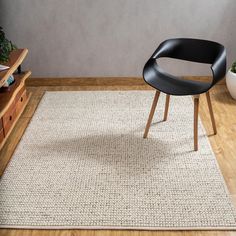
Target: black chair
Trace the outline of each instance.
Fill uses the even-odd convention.
[[[205,40],[184,38],[178,38],[176,39],[170,39],[162,42],[145,65],[143,71],[144,81],[157,90],[153,102],[143,137],[147,138],[148,133],[156,107],[160,93],[161,92],[166,93],[166,100],[164,118],[165,122],[167,119],[170,97],[170,95],[194,95],[194,150],[198,151],[198,121],[199,99],[200,94],[206,93],[207,101],[211,118],[214,134],[217,133],[216,127],[209,91],[217,82],[224,78],[226,71],[226,50],[220,43]],[[157,58],[165,57],[201,63],[210,64],[213,76],[212,82],[202,82],[178,78],[163,71],[156,62]]]

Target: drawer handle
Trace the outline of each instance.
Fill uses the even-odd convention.
[[[20,101],[23,102],[23,97],[21,97]]]
[[[12,120],[12,116],[10,116],[9,118],[10,122]]]

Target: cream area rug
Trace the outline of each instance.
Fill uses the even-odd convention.
[[[153,230],[236,229],[236,213],[203,127],[199,123],[199,152],[193,152],[193,105],[191,97],[172,97],[168,122],[162,122],[165,97],[161,96],[148,139],[142,138],[146,122],[154,95],[154,91],[136,91],[122,92],[102,91],[92,92],[46,92],[32,120],[14,153],[11,161],[0,181],[0,227],[17,228],[62,229],[148,229]]]

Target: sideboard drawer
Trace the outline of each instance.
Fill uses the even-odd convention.
[[[2,117],[0,120],[0,145],[4,139],[4,132],[3,128]]]
[[[3,122],[1,117],[0,122],[0,130],[4,129],[3,128]]]
[[[27,94],[25,90],[21,95],[22,96],[18,97],[18,101],[16,101],[16,115],[20,114],[23,108],[26,103],[27,99]]]
[[[4,137],[4,132],[2,128],[0,131],[0,145],[4,139],[5,135]]]
[[[16,96],[15,99],[16,103],[20,98],[21,96],[26,90],[26,89],[24,85],[19,91]]]
[[[13,104],[9,107],[7,111],[3,116],[3,121],[4,135],[6,136],[14,122],[16,118],[15,105],[14,101]]]
[[[2,128],[0,131],[0,145],[4,139],[5,135],[4,134],[4,130]]]
[[[6,123],[7,123],[12,120],[13,117],[12,117],[15,112],[15,102],[13,102],[7,110],[3,116],[3,127],[5,127]]]

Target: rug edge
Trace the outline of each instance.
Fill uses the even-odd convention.
[[[18,226],[4,225],[0,225],[0,230],[3,229],[19,229],[46,230],[71,230],[75,229],[80,230],[128,230],[147,231],[236,231],[236,226],[220,227],[169,227],[132,227],[112,226]]]
[[[217,227],[219,226],[211,227],[154,227],[133,227],[111,226],[28,226],[4,225],[0,225],[0,229],[18,229],[47,230],[71,230],[75,229],[82,230],[126,230],[149,231],[236,231],[236,225],[231,227],[230,226],[224,227]],[[226,193],[229,198],[233,212],[236,213],[236,207],[232,199],[232,195],[229,190],[226,181],[222,172],[211,143],[207,134],[207,130],[202,121],[200,114],[199,115],[199,123],[204,135],[205,135],[207,140],[208,146],[212,153],[214,157],[214,161],[219,172],[221,176],[224,187]],[[115,90],[102,91],[96,90],[97,91],[89,90],[84,90],[80,91],[45,91],[41,98],[23,134],[21,138],[23,137],[26,130],[32,121],[34,117],[37,110],[39,109],[40,105],[45,98],[47,94],[53,93],[64,92],[108,92],[140,92],[140,90]],[[145,92],[149,92],[153,90],[141,90],[141,91]],[[22,139],[20,139],[16,147],[17,148]],[[193,102],[190,95],[189,99]],[[13,156],[16,150],[15,150],[12,155]]]

